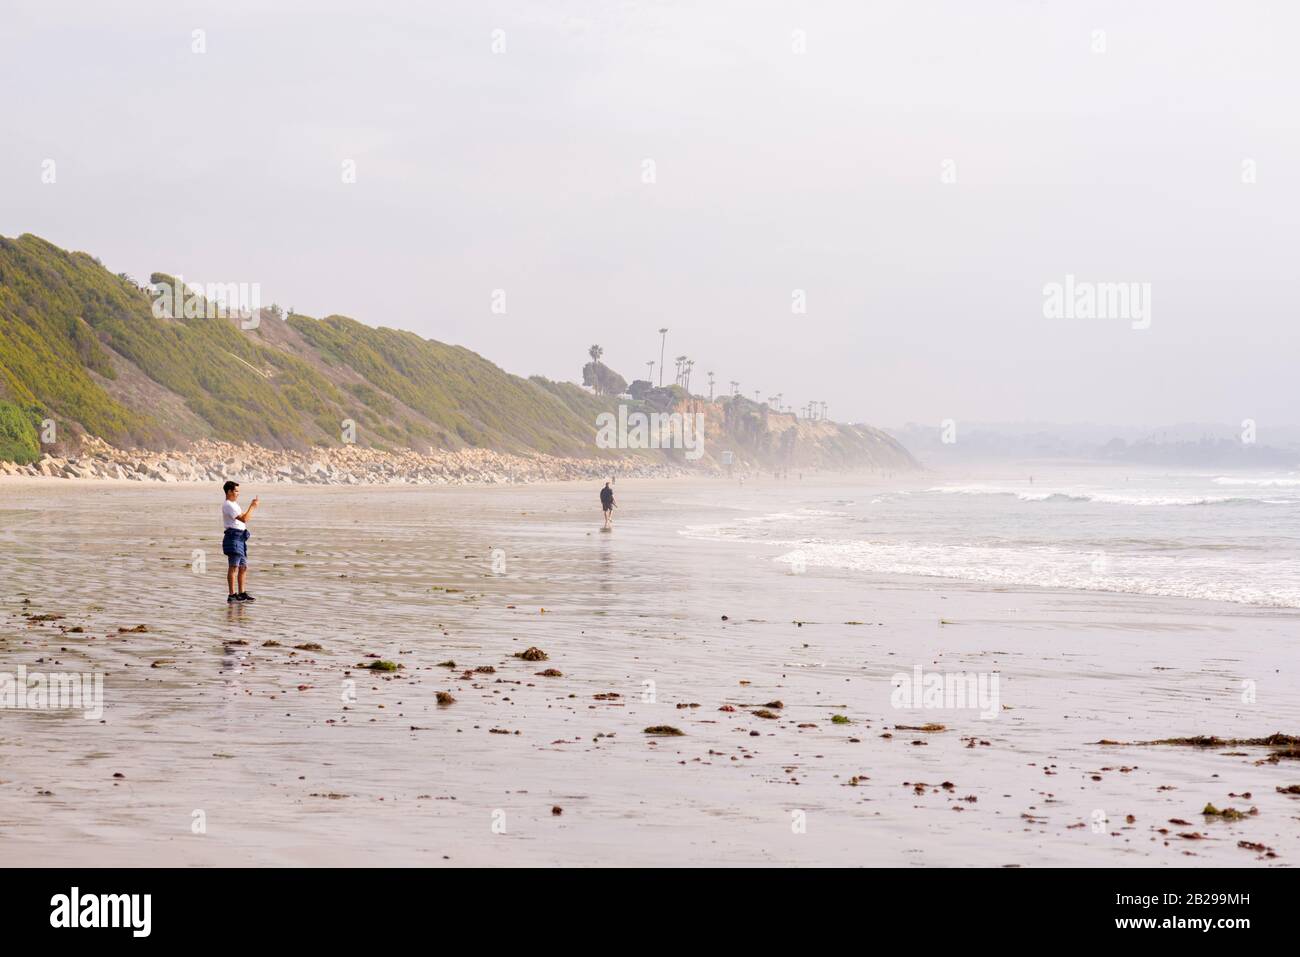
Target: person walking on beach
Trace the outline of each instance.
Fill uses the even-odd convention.
[[[613,491],[610,482],[606,482],[605,486],[601,489],[599,495],[604,517],[604,528],[608,528],[612,526],[612,513],[615,506]]]
[[[260,500],[255,497],[246,511],[241,511],[238,501],[239,484],[228,480],[223,487],[225,498],[222,507],[223,533],[222,553],[228,557],[228,603],[255,601],[245,590],[247,567],[247,541],[250,536],[247,526]]]

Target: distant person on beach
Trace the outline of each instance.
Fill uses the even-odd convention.
[[[222,552],[228,557],[228,603],[255,601],[245,590],[247,567],[247,541],[250,536],[247,525],[260,500],[255,497],[246,511],[241,511],[238,501],[239,484],[228,480],[224,485],[225,500],[222,505],[223,537]]]
[[[601,490],[599,495],[604,517],[604,527],[609,528],[612,524],[612,512],[615,507],[614,494],[610,482],[607,482]]]

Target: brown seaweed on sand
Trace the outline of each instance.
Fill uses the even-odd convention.
[[[1269,747],[1285,749],[1290,748],[1300,748],[1300,736],[1275,733],[1269,736],[1257,738],[1222,738],[1215,736],[1200,736],[1182,737],[1132,742],[1121,742],[1103,739],[1093,743],[1105,745],[1162,745],[1204,748],[1233,747]]]
[[[684,732],[675,727],[667,725],[656,725],[645,728],[643,733],[648,735],[663,736],[683,736]]]
[[[1249,850],[1253,852],[1260,853],[1269,858],[1276,858],[1278,855],[1273,849],[1261,843],[1252,842],[1244,840],[1240,840],[1236,845],[1240,848]]]

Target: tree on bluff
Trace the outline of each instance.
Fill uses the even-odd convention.
[[[622,376],[599,361],[604,349],[597,345],[593,345],[588,352],[592,359],[583,368],[583,385],[592,388],[597,394],[614,395],[624,394],[628,389],[628,383]]]

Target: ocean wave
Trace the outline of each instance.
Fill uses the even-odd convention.
[[[1021,548],[995,548],[983,546],[808,539],[804,541],[764,542],[787,551],[773,559],[779,562],[874,573],[953,579],[1000,586],[1023,586],[1207,600],[1281,608],[1300,608],[1300,581],[1279,566],[1276,570],[1277,583],[1262,588],[1258,582],[1269,577],[1256,566],[1247,571],[1221,562],[1188,560],[1184,557],[1166,559],[1070,550],[1052,546]]]
[[[1249,478],[1227,477],[1217,477],[1212,480],[1217,485],[1236,487],[1279,488],[1300,488],[1300,478]]]
[[[1269,505],[1287,505],[1300,504],[1297,500],[1226,495],[1186,495],[1151,493],[1126,493],[1100,492],[1074,489],[1033,491],[979,486],[940,486],[925,490],[932,493],[980,496],[1013,496],[1022,502],[1089,502],[1099,504],[1139,506]]]

